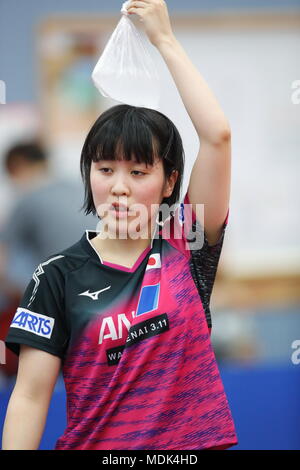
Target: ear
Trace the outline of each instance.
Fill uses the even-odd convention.
[[[173,170],[171,174],[167,179],[164,189],[163,197],[166,198],[170,197],[172,195],[178,176],[178,170]]]

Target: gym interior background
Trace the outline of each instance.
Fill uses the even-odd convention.
[[[232,449],[300,449],[299,423],[300,419],[300,248],[299,226],[300,70],[300,0],[209,0],[167,1],[174,32],[218,98],[231,124],[232,136],[232,186],[229,221],[211,302],[213,327],[212,340],[236,426],[239,444]],[[50,156],[51,171],[54,178],[64,177],[79,182],[79,159],[84,136],[99,113],[117,103],[100,95],[91,82],[91,73],[108,39],[120,18],[121,1],[113,0],[107,1],[54,0],[50,2],[3,0],[0,4],[0,194],[1,199],[0,228],[4,227],[16,200],[21,195],[15,191],[3,168],[3,156],[8,148],[16,142],[34,139],[42,141]],[[198,139],[170,75],[156,50],[151,49],[159,71],[161,91],[160,109],[174,121],[182,135],[186,156],[184,191],[198,150]],[[64,406],[66,397],[61,376],[57,383],[51,404],[41,449],[51,449],[66,425]],[[0,428],[1,434],[8,400],[14,384],[17,364],[15,358],[1,344],[0,387]],[[18,301],[18,294],[7,295],[0,287],[0,337],[2,341]],[[21,249],[16,263],[20,288],[29,280],[28,263]],[[95,228],[91,219],[87,228]]]

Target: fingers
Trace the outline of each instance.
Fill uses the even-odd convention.
[[[142,17],[143,13],[145,12],[148,5],[143,1],[133,0],[135,1],[131,1],[127,9],[128,15],[135,14],[139,16]],[[140,22],[142,19],[143,18],[140,18]]]
[[[144,1],[136,0],[134,0],[130,2],[128,7],[127,10],[128,11],[133,8],[140,8],[144,7],[145,8],[148,4]]]
[[[148,5],[159,4],[165,3],[164,0],[145,0],[139,1],[141,0],[134,0],[137,1],[139,3],[144,3]]]

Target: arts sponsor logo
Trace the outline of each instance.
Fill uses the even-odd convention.
[[[20,329],[39,336],[50,339],[52,334],[55,321],[55,319],[23,308],[18,308],[15,315],[13,319],[10,327]]]

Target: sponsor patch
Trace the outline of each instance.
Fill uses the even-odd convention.
[[[158,335],[168,330],[169,330],[169,326],[168,317],[166,313],[164,313],[146,320],[142,322],[135,324],[130,328],[126,342],[126,347],[130,346],[147,338]]]
[[[142,322],[136,324],[131,327],[128,333],[126,344],[124,345],[106,350],[107,360],[108,365],[116,365],[120,360],[122,356],[124,349],[132,345],[142,341],[147,338],[153,337],[162,333],[169,330],[168,314],[164,313],[155,317],[153,317]]]
[[[160,283],[159,283],[155,285],[151,285],[143,286],[142,289],[139,300],[137,308],[136,316],[142,315],[142,314],[150,312],[157,309],[158,308],[160,288]]]
[[[161,268],[161,263],[160,254],[158,253],[156,254],[151,254],[148,260],[147,266],[146,267],[146,271],[150,269]]]
[[[11,327],[20,329],[34,334],[42,337],[50,339],[52,334],[53,329],[55,320],[47,316],[33,312],[24,308],[18,308],[10,326]]]
[[[123,351],[125,347],[126,346],[122,345],[120,346],[106,350],[107,360],[108,365],[117,365],[120,360],[122,356]]]

